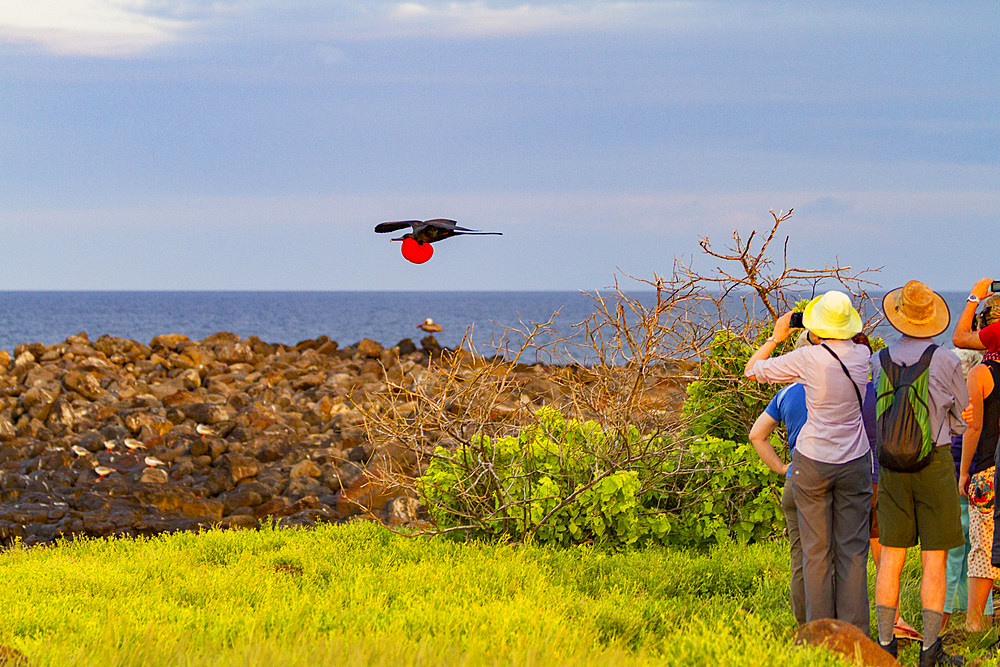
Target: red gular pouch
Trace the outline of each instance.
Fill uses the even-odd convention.
[[[404,238],[401,245],[401,251],[404,258],[413,263],[417,264],[421,264],[429,260],[433,254],[433,249],[430,243],[420,243],[411,238]]]

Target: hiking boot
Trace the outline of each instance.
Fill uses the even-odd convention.
[[[959,667],[967,664],[964,656],[948,654],[943,648],[940,636],[929,649],[921,649],[919,663],[919,667],[935,667],[939,666],[948,667]]]
[[[897,639],[894,635],[891,642],[887,645],[878,644],[881,649],[887,652],[895,658],[898,657],[898,643]]]

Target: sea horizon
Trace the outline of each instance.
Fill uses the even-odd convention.
[[[407,338],[417,342],[427,334],[416,327],[429,317],[444,328],[433,335],[442,346],[453,347],[461,344],[468,330],[478,351],[487,354],[507,349],[516,350],[524,337],[512,331],[548,321],[555,314],[552,327],[563,335],[595,311],[594,294],[615,294],[614,288],[588,290],[125,290],[12,290],[0,292],[0,349],[11,351],[18,344],[40,342],[49,346],[84,331],[91,339],[107,334],[147,343],[157,335],[180,332],[195,341],[220,331],[230,331],[244,338],[255,335],[267,342],[288,345],[325,335],[343,347],[367,338],[389,347]],[[951,327],[935,340],[942,345],[950,344],[950,334],[967,295],[965,291],[941,292],[952,313]],[[651,305],[655,290],[622,290],[626,294]],[[874,333],[891,336],[892,332],[883,324]],[[872,293],[876,306],[882,293]]]

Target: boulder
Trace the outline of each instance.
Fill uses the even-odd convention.
[[[260,463],[256,458],[229,453],[222,456],[222,468],[229,471],[234,483],[256,476],[260,470]]]
[[[161,334],[152,339],[149,346],[154,351],[158,349],[174,350],[179,348],[180,344],[186,342],[190,341],[188,336],[181,334]]]
[[[366,338],[358,342],[356,346],[359,354],[364,357],[374,359],[378,359],[383,349],[382,345],[372,340]]]
[[[429,335],[422,338],[420,341],[423,351],[430,356],[435,356],[441,353],[443,348],[441,346],[433,335]]]
[[[187,418],[204,425],[210,425],[226,421],[230,418],[229,413],[225,404],[196,403],[183,407],[183,411]]]
[[[216,358],[221,363],[229,365],[244,363],[251,364],[255,361],[255,355],[252,349],[247,345],[239,342],[222,346],[216,350]]]
[[[92,401],[96,399],[104,392],[99,381],[96,376],[91,373],[72,370],[64,375],[62,381],[63,386],[66,390],[75,392],[79,394],[84,398]]]
[[[900,663],[857,627],[847,622],[831,619],[817,619],[798,628],[793,637],[793,644],[798,645],[806,645],[819,646],[840,654],[853,664],[871,667],[898,667]]]
[[[292,479],[300,477],[318,478],[322,473],[322,469],[314,462],[307,459],[293,465],[289,473],[289,477]]]
[[[146,468],[143,471],[139,480],[141,483],[148,484],[164,484],[168,482],[168,475],[166,471],[160,468]]]

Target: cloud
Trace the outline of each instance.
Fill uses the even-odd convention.
[[[641,26],[655,18],[659,24],[665,18],[681,19],[695,3],[688,2],[602,2],[522,3],[510,5],[482,2],[399,2],[389,10],[387,27],[408,35],[459,37],[483,37],[600,30],[604,31]]]
[[[130,2],[119,0],[63,0],[59,3],[36,0],[6,0],[0,7],[0,42],[32,44],[51,54],[60,55],[118,57],[132,56],[177,40],[188,25],[187,21],[162,15],[153,3],[136,0]]]
[[[619,21],[629,12],[627,7],[614,3],[586,6],[568,4],[554,5],[523,4],[511,7],[492,7],[483,2],[451,2],[443,4],[405,2],[397,5],[390,13],[389,18],[398,27],[403,30],[423,33],[431,30],[438,34],[453,36],[480,36],[522,34],[573,29],[589,25],[614,23]]]
[[[639,26],[684,12],[695,3],[638,1],[606,2],[595,1],[498,3],[494,2],[443,2],[424,0],[417,2],[351,1],[326,4],[290,1],[279,3],[256,0],[63,0],[57,3],[47,0],[5,0],[0,6],[0,43],[28,44],[50,55],[123,58],[148,55],[158,47],[198,39],[230,41],[263,40],[374,40],[398,38],[472,38],[577,31],[610,30],[631,26]],[[331,52],[320,55],[324,62],[340,60],[341,55]]]

